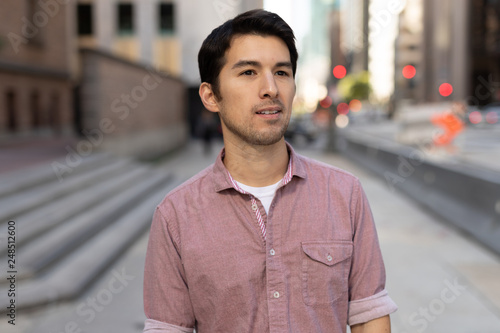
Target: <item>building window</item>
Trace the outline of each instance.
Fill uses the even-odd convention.
[[[159,29],[161,34],[170,34],[174,33],[175,28],[174,27],[174,4],[170,3],[162,3],[160,4],[159,5],[159,15],[160,13],[159,22]]]
[[[92,5],[90,4],[78,4],[77,9],[77,31],[79,36],[92,35],[93,33],[93,26]]]
[[[27,10],[26,15],[28,19],[31,23],[32,27],[28,28],[27,37],[29,41],[30,45],[37,47],[42,47],[44,43],[43,36],[46,29],[44,28],[46,24],[40,24],[42,23],[46,23],[45,18],[49,18],[40,14],[40,8],[37,0],[27,0],[26,5],[27,3]],[[41,22],[35,22],[35,15],[40,21]],[[45,14],[43,11],[41,13]]]
[[[10,132],[14,132],[16,131],[18,126],[16,116],[16,96],[14,91],[11,90],[6,93],[7,121],[7,128]]]
[[[49,122],[52,129],[55,133],[60,133],[61,129],[61,124],[60,103],[60,98],[58,93],[54,91],[51,95],[50,103],[49,116]]]
[[[133,8],[132,4],[124,3],[120,3],[122,4],[118,4],[118,33],[126,35],[133,34],[134,27],[133,20]]]
[[[39,95],[37,91],[33,91],[31,94],[30,99],[31,119],[32,127],[35,129],[39,128],[41,124],[40,105],[40,99]]]

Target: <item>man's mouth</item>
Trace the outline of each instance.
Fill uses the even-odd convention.
[[[261,114],[268,115],[276,114],[280,112],[280,110],[275,110],[277,111],[261,111],[257,112],[257,114]]]
[[[256,113],[262,115],[273,115],[278,113],[282,111],[282,107],[278,105],[266,105],[268,106],[264,106],[257,110]]]

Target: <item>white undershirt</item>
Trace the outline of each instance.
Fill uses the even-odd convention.
[[[274,197],[276,191],[281,180],[273,185],[262,187],[254,187],[246,185],[236,181],[237,185],[246,192],[251,194],[255,197],[260,200],[265,209],[267,215],[268,214],[270,206]]]

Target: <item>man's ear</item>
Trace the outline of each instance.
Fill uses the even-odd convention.
[[[200,85],[199,90],[199,94],[202,101],[205,107],[208,111],[215,112],[219,112],[219,107],[216,100],[214,93],[210,84],[206,82],[204,82]]]

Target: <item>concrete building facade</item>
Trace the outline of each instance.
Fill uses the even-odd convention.
[[[424,49],[424,41],[423,0],[408,0],[407,5],[399,16],[398,35],[396,42],[395,76],[394,80],[395,84],[395,97],[400,101],[408,101],[409,103],[414,100],[424,101],[425,85],[421,83],[424,78],[425,67],[423,47]],[[416,71],[414,77],[407,79],[402,74],[404,66],[413,66]]]
[[[78,22],[77,34],[79,47],[97,49],[131,61],[154,67],[161,71],[167,72],[175,76],[181,75],[182,61],[181,44],[179,38],[179,7],[180,1],[170,0],[131,0],[127,1],[117,0],[78,0],[76,4],[76,10]]]
[[[444,0],[439,2],[430,0],[408,0],[409,4],[400,16],[399,35],[396,45],[395,96],[396,100],[414,104],[459,101],[471,105],[480,106],[500,100],[500,1],[472,0]],[[407,65],[414,65],[416,69],[416,77],[408,81],[401,76],[402,68]],[[453,93],[449,96],[441,96],[438,89],[443,82],[453,85]]]
[[[182,79],[182,44],[179,39],[180,21],[180,1],[158,0],[133,0],[129,1],[107,0],[76,0],[75,9],[77,20],[76,34],[80,53],[79,57],[78,88],[79,105],[78,114],[79,131],[88,137],[88,133],[106,134],[104,139],[99,144],[99,149],[104,149],[122,155],[131,155],[149,157],[161,154],[180,146],[188,139],[189,131],[187,119],[186,86]]]
[[[186,93],[185,84],[180,80],[158,71],[151,67],[146,67],[122,58],[117,57],[105,52],[91,49],[81,49],[80,54],[82,73],[79,83],[79,92],[80,100],[79,105],[81,116],[81,133],[83,137],[93,149],[102,149],[120,155],[137,156],[145,158],[151,158],[175,149],[183,144],[188,138],[188,128],[185,115]]]
[[[341,48],[346,57],[346,65],[349,72],[358,72],[368,70],[369,36],[370,29],[368,25],[370,16],[369,15],[369,0],[356,0],[343,3],[341,9],[341,14],[338,19],[341,30],[340,40],[336,42]]]
[[[30,0],[7,0],[0,2],[0,12],[2,16],[0,23],[0,139],[10,139],[52,136],[58,134],[71,133],[73,124],[72,73],[73,64],[71,36],[71,7],[63,0],[40,1]]]

